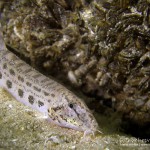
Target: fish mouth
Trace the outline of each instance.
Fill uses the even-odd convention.
[[[91,127],[90,128],[86,126],[78,126],[71,124],[67,124],[63,123],[65,124],[59,124],[59,126],[71,129],[82,132],[84,132],[84,135],[93,134],[94,135],[97,131],[103,133],[99,130],[99,126]]]
[[[84,129],[83,128],[72,124],[68,124],[63,122],[59,123],[61,122],[57,122],[52,119],[49,117],[47,119],[48,121],[61,127],[72,129],[78,131],[83,131],[84,133]]]
[[[57,124],[60,126],[66,128],[72,129],[78,131],[84,132],[84,131],[81,127],[70,124],[68,124],[68,125],[64,123],[65,124]]]
[[[89,135],[90,134],[95,135],[96,132],[102,133],[99,129],[98,123],[96,126],[95,126],[91,128],[89,128],[85,126],[78,126],[71,124],[62,123],[56,122],[49,118],[47,119],[54,124],[55,124],[61,127],[71,129],[85,133],[83,134],[85,135]]]

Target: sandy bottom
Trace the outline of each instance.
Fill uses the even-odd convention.
[[[131,149],[141,149],[145,150],[150,148],[150,145],[145,144],[143,141],[122,133],[118,131],[119,125],[119,120],[115,119],[115,117],[108,117],[100,116],[99,114],[95,114],[96,119],[97,119],[103,133],[104,134],[98,134],[94,136],[90,135],[83,137],[83,133],[69,129],[63,128],[56,125],[50,123],[45,119],[44,119],[43,115],[36,111],[22,104],[17,101],[10,95],[2,89],[0,89],[0,150],[25,150],[23,149],[30,150],[71,150],[109,150],[126,149],[130,150]]]

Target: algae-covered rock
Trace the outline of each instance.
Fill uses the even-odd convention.
[[[101,109],[96,104],[102,103],[106,105],[111,102],[110,106],[114,109],[122,113],[124,118],[135,125],[145,128],[144,134],[150,135],[150,131],[149,127],[150,121],[150,96],[149,92],[150,84],[149,72],[150,68],[150,28],[150,0],[129,0],[125,1],[121,0],[71,0],[73,1],[65,0],[21,0],[23,1],[13,0],[11,1],[1,1],[0,3],[2,22],[5,40],[7,45],[31,60],[31,64],[36,67],[41,69],[50,74],[58,74],[62,73],[61,77],[70,80],[73,85],[81,89],[85,93],[96,98],[96,101],[92,102],[93,108]]]

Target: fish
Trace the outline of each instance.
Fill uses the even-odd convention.
[[[99,131],[99,126],[95,118],[92,113],[83,100],[76,95],[71,91],[64,86],[53,79],[42,74],[22,60],[8,49],[5,44],[3,37],[2,29],[0,29],[0,86],[10,93],[15,99],[24,104],[46,115],[48,120],[53,123],[62,127],[73,129],[79,131],[84,132],[84,134],[93,134],[97,131]]]

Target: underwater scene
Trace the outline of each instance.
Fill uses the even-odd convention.
[[[0,149],[5,150],[63,150],[114,150],[135,149],[146,150],[150,149],[150,0],[0,0]]]

